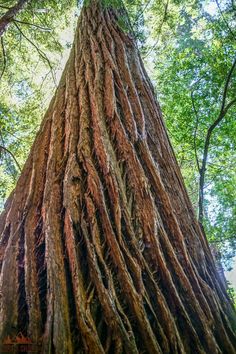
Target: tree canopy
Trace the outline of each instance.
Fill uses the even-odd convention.
[[[199,193],[201,201],[203,222],[208,238],[221,253],[227,266],[236,246],[235,224],[236,204],[235,176],[236,98],[235,40],[236,34],[235,1],[219,1],[194,0],[190,1],[166,0],[125,1],[125,3],[133,33],[150,74],[164,114],[165,122],[193,204],[197,215],[199,210]],[[62,58],[65,58],[72,41],[75,19],[80,10],[81,2],[44,0],[44,1],[27,1],[21,11],[15,15],[1,37],[0,70],[0,201],[1,208],[15,184],[28,153],[41,119],[58,81],[59,73],[63,67]],[[9,9],[16,5],[18,1],[8,1],[0,4],[0,16],[3,17]],[[120,3],[116,1],[106,1],[107,5]],[[120,18],[120,26],[126,26]]]

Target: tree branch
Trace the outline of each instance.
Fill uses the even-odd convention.
[[[191,91],[191,96],[192,106],[196,117],[196,121],[194,131],[194,148],[195,158],[199,174],[200,172],[200,167],[199,160],[197,152],[196,142],[196,138],[199,122],[199,118],[197,110],[195,104],[193,95],[193,91]]]
[[[3,34],[6,30],[9,24],[13,21],[15,16],[20,12],[27,3],[30,0],[19,0],[16,5],[8,9],[8,10],[0,19],[0,36],[4,35]]]
[[[12,158],[16,164],[20,172],[22,171],[22,170],[17,160],[12,152],[7,148],[2,145],[0,145],[0,151],[3,150],[9,154]]]
[[[232,30],[227,21],[225,18],[225,17],[222,11],[219,3],[218,0],[215,0],[215,2],[219,10],[221,16],[229,32],[234,39],[235,39],[235,34]]]
[[[235,103],[236,103],[236,98],[234,99],[225,106],[227,107],[225,107],[223,112],[224,116],[225,116],[225,115],[231,106]]]
[[[55,86],[56,86],[56,80],[51,63],[46,54],[39,48],[38,47],[33,41],[24,34],[19,26],[14,22],[14,24],[23,37],[36,49],[38,53],[47,63],[50,69],[51,73]]]
[[[158,31],[158,37],[156,41],[152,47],[151,47],[143,58],[145,58],[154,50],[157,45],[159,41],[162,28],[164,23],[165,23],[167,15],[169,3],[169,0],[167,0],[167,1],[165,5],[164,13],[163,18]]]
[[[144,7],[139,11],[135,19],[133,26],[135,27],[137,25],[140,18],[146,10],[150,4],[152,0],[148,0]]]
[[[7,63],[6,58],[6,53],[4,45],[3,37],[1,37],[1,44],[3,56],[3,67],[2,71],[0,75],[0,80],[1,80],[4,74],[6,67],[6,61]]]
[[[39,25],[32,23],[30,23],[25,21],[21,21],[17,19],[15,19],[12,21],[19,23],[35,27],[44,31],[50,32],[52,30],[49,28],[43,27]]]
[[[235,57],[230,70],[227,76],[223,92],[222,102],[219,115],[218,116],[216,120],[212,123],[208,129],[206,136],[204,147],[202,162],[200,171],[199,182],[199,221],[202,225],[203,217],[203,213],[204,193],[205,178],[207,161],[211,137],[214,130],[220,123],[223,119],[231,106],[235,103],[236,103],[236,98],[235,98],[229,102],[226,106],[226,100],[230,81],[233,73],[236,66],[236,57]]]
[[[6,6],[2,5],[0,5],[0,9],[1,8],[9,10],[10,8]]]
[[[225,105],[227,94],[228,89],[231,78],[234,70],[236,66],[236,57],[235,57],[230,70],[227,77],[223,93],[223,97],[222,102],[220,114],[222,114],[224,110],[225,106]]]

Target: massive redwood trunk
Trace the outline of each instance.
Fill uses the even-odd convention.
[[[41,345],[43,353],[233,353],[236,341],[234,332],[235,314],[219,276],[206,240],[196,220],[183,184],[182,178],[170,145],[153,89],[144,69],[133,40],[118,27],[115,10],[101,7],[98,1],[93,1],[91,6],[83,8],[72,52],[58,89],[45,117],[16,188],[9,199],[0,220],[1,243],[0,248],[1,273],[0,324],[1,342],[9,336],[13,338],[19,332]]]

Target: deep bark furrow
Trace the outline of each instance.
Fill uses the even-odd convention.
[[[108,214],[106,208],[104,204],[104,199],[102,191],[97,187],[101,186],[98,177],[94,168],[91,163],[87,163],[89,192],[95,197],[95,206],[99,209],[103,225],[103,231],[107,236],[107,241],[111,250],[111,254],[113,259],[114,264],[118,267],[119,279],[125,291],[125,295],[129,304],[133,310],[138,322],[141,327],[141,333],[143,333],[145,342],[149,347],[150,353],[155,352],[159,352],[158,345],[155,340],[149,324],[146,320],[143,307],[141,303],[140,298],[135,289],[133,285],[132,279],[129,274],[124,259],[117,242],[109,220]]]
[[[143,202],[142,195],[140,197],[140,205],[144,206],[143,205]],[[131,167],[130,172],[133,170],[133,171],[137,171],[137,167],[135,168],[136,167],[132,168]],[[149,210],[150,210],[150,207],[148,207],[144,209]],[[120,126],[118,130],[120,133],[121,131]],[[150,244],[150,240],[147,240],[147,243]],[[156,244],[153,246],[158,249]],[[164,271],[163,273],[163,275],[164,273],[166,278],[166,274]],[[122,138],[118,139],[122,141]],[[164,260],[163,263],[164,264],[165,264]],[[137,190],[136,192],[138,193]],[[150,214],[149,217],[150,219]],[[114,127],[114,124],[113,125]],[[135,176],[134,177],[135,179]],[[147,218],[146,219],[147,221]]]
[[[177,224],[177,228],[178,230],[178,226]],[[185,257],[186,259],[186,255],[185,253]],[[205,299],[203,298],[202,298],[203,300]],[[209,308],[208,311],[209,313]],[[199,288],[199,287],[198,286],[198,288]]]
[[[150,172],[150,178],[154,177],[152,185],[154,189],[156,186],[156,192],[159,197],[162,201],[160,211],[163,221],[168,217],[173,221],[168,223],[168,229],[171,233],[169,236],[173,245],[173,239],[176,244],[175,248],[178,253],[178,259],[182,265],[182,266],[189,274],[189,275],[193,280],[192,286],[194,290],[194,296],[201,295],[199,300],[204,308],[208,317],[212,319],[213,318],[209,311],[210,310],[205,298],[199,285],[198,278],[200,278],[197,270],[193,264],[191,263],[191,259],[187,253],[186,247],[183,241],[183,236],[179,227],[178,223],[174,214],[171,210],[172,206],[167,194],[165,197],[160,198],[161,193],[165,192],[165,189],[161,181],[160,177],[155,171],[155,178],[154,175],[155,166],[149,156],[144,152],[145,156],[144,161],[148,162],[147,163],[148,172]],[[144,151],[148,151],[145,146],[141,146],[141,151],[144,147]],[[164,226],[165,229],[165,223]],[[168,236],[168,230],[167,233]]]
[[[112,331],[124,341],[126,348],[127,353],[137,353],[137,349],[135,344],[134,337],[132,331],[132,329],[129,325],[129,333],[127,332],[116,308],[115,303],[111,299],[111,293],[114,286],[112,283],[112,275],[105,262],[100,252],[99,253],[100,248],[97,244],[97,242],[93,237],[93,244],[88,238],[88,229],[85,233],[87,237],[86,239],[88,251],[91,267],[91,276],[96,287],[98,293],[98,297],[102,306],[106,322],[110,324]],[[87,202],[87,208],[91,213],[92,202],[91,200]],[[101,270],[101,266],[99,267],[98,263],[98,259],[99,259],[106,274],[102,275]],[[94,224],[94,220],[91,220],[92,215],[89,215],[89,220]],[[97,258],[93,249],[94,245],[98,256]],[[92,237],[95,230],[91,230]],[[104,277],[106,277],[106,283],[104,285]]]

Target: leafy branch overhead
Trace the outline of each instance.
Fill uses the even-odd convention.
[[[29,1],[27,0],[19,0],[15,5],[7,9],[6,13],[0,18],[0,36],[2,36],[6,30],[9,25],[13,22],[15,17],[20,13]]]

